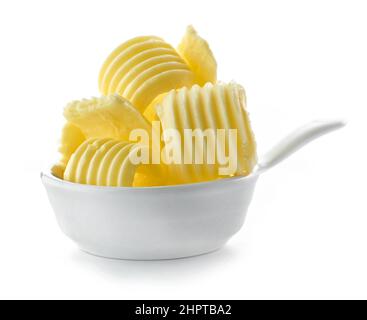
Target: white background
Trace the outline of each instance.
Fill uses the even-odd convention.
[[[365,1],[190,1],[36,1],[12,1],[0,2],[0,89],[1,95],[0,148],[0,298],[117,298],[121,299],[202,298],[252,299],[264,298],[367,298],[367,212],[366,201],[367,41],[367,9]],[[62,109],[69,100],[97,95],[97,75],[103,60],[114,47],[131,37],[147,34],[159,35],[176,46],[188,24],[193,24],[202,36],[208,40],[217,58],[220,79],[226,81],[234,79],[246,87],[249,108],[260,155],[290,130],[312,119],[339,118],[348,120],[347,127],[313,143],[262,177],[258,184],[244,228],[220,251],[209,255],[181,260],[154,262],[111,261],[90,256],[81,252],[59,230],[38,173],[57,159],[56,149],[62,123]]]

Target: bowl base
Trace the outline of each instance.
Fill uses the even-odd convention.
[[[148,257],[138,256],[112,255],[96,253],[89,249],[84,248],[79,246],[79,249],[85,253],[96,257],[101,258],[115,260],[139,261],[151,261],[172,260],[189,258],[209,254],[215,252],[221,249],[225,244],[225,243],[219,246],[212,248],[208,250],[192,253],[180,254],[174,255],[176,254],[167,254],[167,256],[161,255],[154,257],[155,256]]]

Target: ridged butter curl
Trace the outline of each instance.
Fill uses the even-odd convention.
[[[173,47],[162,39],[154,36],[144,36],[131,39],[124,43],[117,48],[108,56],[101,69],[99,77],[99,86],[100,92],[104,95],[116,93],[127,99],[142,113],[152,100],[160,94],[174,89],[192,85],[195,78],[195,76],[189,66]]]
[[[212,180],[219,178],[218,171],[220,164],[218,156],[218,151],[225,151],[226,156],[230,142],[235,146],[236,152],[235,156],[237,165],[232,175],[248,175],[252,170],[256,162],[256,147],[246,108],[245,91],[241,86],[235,83],[226,84],[222,83],[213,84],[209,83],[202,87],[195,85],[190,88],[183,88],[171,91],[161,98],[157,105],[154,106],[163,130],[172,129],[176,129],[180,134],[182,141],[181,145],[177,144],[177,148],[181,148],[181,154],[182,156],[189,151],[187,141],[184,144],[184,129],[201,129],[203,133],[207,129],[212,129],[216,133],[218,129],[226,129],[226,139],[218,140],[215,149],[209,148],[206,139],[202,149],[197,151],[204,155],[204,164],[185,164],[181,158],[181,164],[168,165],[170,178],[173,179],[170,184],[197,182]],[[230,141],[229,129],[235,129],[237,133],[236,136],[237,143],[235,145],[235,140]],[[214,164],[205,162],[209,153],[215,160]]]
[[[66,167],[64,174],[64,180],[77,183],[101,186],[132,186],[137,166],[130,161],[130,155],[136,144],[124,142],[118,140],[105,138],[107,139],[89,139],[82,143],[72,155]]]

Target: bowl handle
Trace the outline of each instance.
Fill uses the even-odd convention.
[[[297,129],[284,138],[269,151],[264,155],[261,158],[255,170],[258,173],[262,173],[276,165],[299,149],[313,140],[327,133],[331,132],[344,126],[346,122],[338,120],[333,120],[329,121],[313,121]]]

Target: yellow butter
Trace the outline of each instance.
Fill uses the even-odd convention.
[[[64,174],[64,179],[68,181],[77,183],[101,186],[132,186],[134,179],[136,167],[130,160],[129,156],[134,144],[112,139],[88,139],[80,145],[71,157],[66,167]]]
[[[144,117],[130,102],[116,94],[117,95],[103,96],[99,98],[85,99],[78,101],[74,101],[68,104],[64,111],[64,115],[68,122],[79,128],[86,138],[112,138],[125,141],[129,141],[129,136],[132,130],[137,129],[143,129],[151,133],[151,125]]]
[[[180,54],[190,66],[195,75],[195,83],[201,86],[205,85],[208,82],[215,83],[217,78],[217,64],[214,56],[211,50],[207,41],[200,37],[196,31],[193,26],[188,26],[185,34],[180,43],[178,47],[178,51]]]
[[[54,165],[51,167],[51,173],[55,176],[61,179],[63,179],[64,175],[64,173],[66,166],[63,164],[59,163]]]
[[[64,172],[67,164],[70,158],[73,153],[84,140],[85,142],[85,137],[79,128],[72,124],[68,122],[63,127],[61,136],[60,145],[58,150],[61,155],[60,161],[51,168],[51,173],[59,178],[63,179]]]
[[[61,140],[60,143],[59,151],[62,157],[60,161],[60,164],[66,166],[70,158],[70,157],[82,142],[86,139],[81,130],[76,126],[69,122],[67,122],[64,126],[62,130]]]
[[[236,167],[232,175],[249,175],[256,162],[256,147],[245,106],[245,93],[243,88],[236,84],[208,84],[203,87],[195,85],[190,89],[186,88],[170,91],[155,108],[163,130],[176,129],[180,134],[182,144],[177,143],[177,152],[181,154],[181,163],[168,165],[168,177],[170,184],[207,181],[224,177],[218,173],[221,166],[217,152],[221,150],[226,152],[230,143],[235,143],[236,159],[232,159],[236,163]],[[185,129],[199,129],[203,132],[207,129],[213,129],[215,133],[217,129],[225,129],[227,133],[229,129],[236,129],[236,140],[230,141],[229,136],[223,141],[218,139],[216,148],[210,149],[206,140],[198,154],[203,153],[204,164],[196,164],[193,156],[193,164],[184,164],[184,154],[193,149],[184,143]],[[208,154],[215,158],[215,163],[206,162]]]
[[[189,26],[176,50],[162,39],[154,36],[137,37],[127,41],[114,50],[106,59],[99,73],[99,89],[103,96],[99,98],[85,99],[69,103],[64,110],[64,115],[67,121],[62,133],[60,151],[62,157],[59,163],[53,167],[52,172],[57,176],[66,180],[78,183],[105,186],[153,186],[208,181],[228,176],[246,175],[251,172],[256,162],[256,148],[247,113],[244,89],[235,83],[225,84],[217,82],[217,63],[207,42],[201,38],[193,27]],[[130,141],[130,135],[134,129],[143,129],[149,136],[149,145],[151,153],[158,146],[164,150],[158,152],[165,157],[170,158],[166,148],[169,144],[168,140],[160,141],[160,136],[152,124],[155,119],[162,132],[174,128],[181,137],[181,144],[172,144],[169,152],[178,151],[181,158],[179,163],[148,163],[137,165],[131,163],[129,155],[139,147],[137,141]],[[236,129],[236,139],[228,135],[222,140],[217,139],[214,150],[208,147],[208,139],[196,150],[192,140],[185,141],[185,129],[200,130],[205,134],[205,130]],[[232,171],[220,171],[224,165],[220,160],[219,151],[227,155],[230,147],[235,148],[235,166]],[[195,161],[197,155],[201,155],[205,163],[185,163],[187,154]],[[209,163],[208,158],[214,159],[214,163]],[[149,153],[150,160],[154,157]]]
[[[189,66],[173,47],[160,38],[152,36],[145,37],[138,37],[125,42],[113,51],[106,60],[101,69],[99,77],[99,88],[101,93],[105,95],[117,93],[127,99],[142,113],[152,100],[160,94],[176,88],[192,85],[195,77]]]

